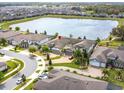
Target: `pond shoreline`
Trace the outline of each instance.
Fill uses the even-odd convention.
[[[10,25],[17,24],[17,23],[21,23],[29,21],[31,21],[41,18],[46,18],[50,17],[54,18],[58,18],[71,19],[86,19],[99,20],[108,20],[117,21],[118,22],[118,26],[122,25],[124,20],[124,18],[106,18],[94,17],[80,16],[75,16],[71,15],[73,16],[69,15],[42,15],[44,16],[39,16],[28,18],[21,19],[17,20],[7,21],[3,21],[5,22],[0,23],[1,27],[1,29],[6,30],[8,30]]]

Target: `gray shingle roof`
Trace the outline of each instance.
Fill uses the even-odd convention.
[[[60,71],[55,72],[57,71],[53,71],[53,73],[49,73],[55,76],[52,79],[40,80],[35,84],[34,89],[37,90],[104,90],[108,89],[108,84],[109,86],[108,82],[103,81],[94,79],[92,78],[87,77],[83,76],[68,72],[64,71],[62,71],[58,70]],[[118,90],[120,88],[119,86]],[[111,89],[113,89],[112,87]]]

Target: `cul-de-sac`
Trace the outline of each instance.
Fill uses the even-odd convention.
[[[0,90],[123,90],[124,88],[124,3],[82,3],[56,3],[42,3],[38,2],[34,3],[11,3],[0,3]]]

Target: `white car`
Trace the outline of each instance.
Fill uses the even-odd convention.
[[[23,82],[23,79],[21,78],[19,78],[16,82],[17,85]]]
[[[48,79],[48,74],[47,73],[43,73],[37,77],[40,79]]]
[[[41,61],[41,58],[39,57],[36,58],[37,61]]]

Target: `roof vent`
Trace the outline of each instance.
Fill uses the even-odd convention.
[[[69,80],[69,78],[67,77],[65,77],[65,80]]]

